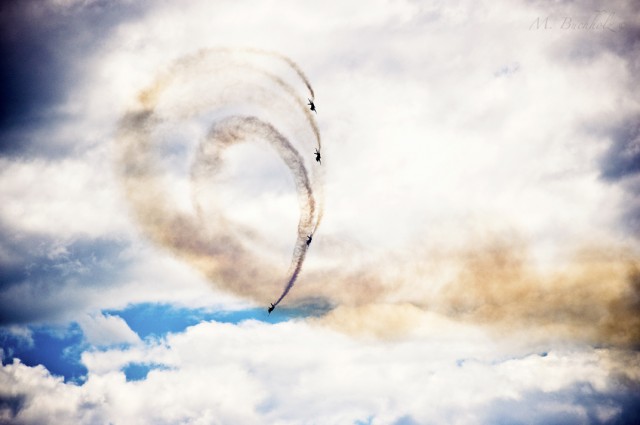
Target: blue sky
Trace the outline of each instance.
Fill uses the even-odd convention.
[[[2,335],[4,355],[3,362],[12,362],[14,358],[18,358],[28,366],[44,365],[52,374],[63,376],[66,381],[81,382],[86,376],[87,370],[80,362],[80,353],[85,347],[82,332],[76,324],[65,328],[49,328],[45,327],[29,328],[31,341],[26,341],[7,332]]]
[[[225,1],[28,0],[0,5],[0,288],[0,422],[27,424],[57,423],[352,424],[638,423],[640,312],[638,307],[640,148],[638,73],[640,11],[634,1],[616,0],[603,9],[597,2],[373,0],[365,7],[354,1],[315,4],[293,1],[237,3]],[[265,309],[282,293],[310,232],[314,234],[295,285],[271,316]],[[317,115],[306,110],[307,98],[314,97]],[[315,163],[313,152],[321,144],[322,164]],[[587,25],[566,28],[567,19]]]

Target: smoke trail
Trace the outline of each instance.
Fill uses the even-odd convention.
[[[299,249],[298,253],[294,254],[294,263],[293,272],[290,272],[291,276],[285,287],[283,292],[281,295],[273,305],[276,306],[284,299],[291,289],[296,281],[300,272],[302,268],[302,265],[305,259],[307,250],[306,242],[303,242],[304,246]]]
[[[238,49],[238,51],[244,51],[259,54],[275,57],[287,63],[298,75],[302,79],[308,90],[311,96],[311,100],[315,98],[314,91],[307,77],[299,66],[292,60],[286,56],[275,52],[260,49],[250,48],[245,48],[243,49]]]
[[[317,223],[312,223],[316,205],[308,174],[301,156],[288,140],[269,124],[261,121],[255,117],[235,117],[228,118],[215,124],[211,132],[208,140],[211,144],[210,149],[206,149],[209,145],[203,145],[192,174],[196,179],[203,174],[203,169],[214,171],[206,164],[220,164],[222,151],[227,147],[245,140],[252,134],[259,135],[272,144],[292,173],[297,189],[302,211],[298,227],[298,239],[294,250],[291,269],[288,274],[290,277],[282,294],[273,305],[277,306],[292,288],[300,272],[306,255],[307,247],[305,237],[310,231],[312,224],[314,232],[317,227]],[[202,154],[206,150],[206,155]]]
[[[295,86],[301,80],[308,85],[305,75],[289,64],[291,75],[255,61],[255,57],[281,65],[290,63],[278,55],[252,49],[212,49],[179,59],[138,95],[139,104],[121,119],[118,143],[118,170],[134,213],[146,235],[204,273],[217,287],[264,304],[279,294],[276,305],[285,298],[300,305],[312,303],[332,310],[319,321],[340,330],[388,335],[433,326],[423,317],[431,314],[531,335],[537,332],[583,341],[637,347],[640,342],[640,262],[636,251],[613,252],[609,246],[595,250],[588,258],[578,257],[553,272],[540,272],[518,243],[495,244],[472,240],[459,251],[440,246],[413,245],[405,252],[371,254],[347,238],[323,236],[333,247],[321,270],[307,269],[303,284],[291,291],[301,272],[307,252],[306,235],[314,233],[323,218],[322,167],[313,166],[312,150],[322,146],[314,119]],[[199,203],[202,199],[198,187],[217,195],[214,177],[225,163],[224,154],[227,147],[257,138],[270,144],[293,176],[300,212],[291,261],[279,268],[254,249],[256,235],[229,221],[222,213],[206,215]],[[167,152],[165,132],[190,120],[200,121],[203,141],[190,150],[186,180],[192,185],[192,211],[179,207],[169,187]],[[183,85],[196,87],[193,91],[180,92]],[[189,134],[188,140],[198,140]]]
[[[307,78],[296,63],[281,54],[255,49],[233,49],[220,48],[201,51],[178,60],[138,96],[139,108],[126,114],[121,121],[118,141],[119,155],[117,165],[135,214],[145,232],[155,241],[168,248],[200,269],[221,287],[262,302],[269,292],[272,296],[280,273],[250,250],[235,228],[220,214],[214,217],[204,217],[196,199],[193,203],[197,214],[186,212],[177,207],[166,184],[166,175],[172,164],[162,166],[167,139],[163,132],[190,120],[197,120],[208,114],[214,116],[213,124],[203,142],[199,143],[191,169],[191,185],[195,188],[211,184],[223,164],[223,152],[230,146],[256,138],[269,142],[293,176],[300,208],[296,241],[284,291],[278,303],[286,296],[298,277],[306,255],[306,235],[316,232],[323,214],[323,198],[317,199],[315,190],[322,186],[321,173],[308,174],[306,162],[311,162],[311,150],[306,143],[313,140],[317,150],[321,148],[320,134],[314,118],[290,83],[276,75],[265,65],[254,61],[256,56],[284,62],[303,81],[312,99],[315,95]],[[252,111],[258,106],[259,116],[234,113],[237,108]],[[298,144],[305,153],[309,151],[306,161],[293,144]],[[183,86],[194,87],[193,92],[181,93]],[[276,127],[274,121],[281,121],[286,117],[284,125]]]
[[[419,322],[414,315],[432,312],[451,318],[507,328],[553,330],[553,335],[606,343],[637,346],[640,340],[639,325],[640,263],[636,252],[621,255],[598,251],[592,260],[582,258],[555,273],[541,274],[514,244],[484,246],[472,240],[469,253],[414,246],[404,252],[372,254],[338,236],[331,240],[332,254],[338,261],[324,263],[322,271],[308,269],[303,285],[291,291],[302,270],[307,252],[305,237],[316,230],[323,217],[321,167],[315,166],[311,151],[320,144],[312,116],[291,81],[253,59],[255,53],[222,49],[202,52],[179,60],[140,93],[139,104],[121,119],[118,143],[118,170],[136,218],[148,236],[203,272],[216,286],[247,299],[265,303],[279,293],[278,304],[284,299],[336,308],[323,319],[323,323],[357,332],[358,327],[383,335],[394,334]],[[270,144],[293,176],[300,212],[291,261],[280,268],[255,249],[256,235],[229,221],[224,215],[199,212],[200,187],[216,195],[215,177],[225,163],[224,152],[228,147],[257,138]],[[185,181],[193,187],[191,210],[180,206],[168,175],[175,163],[175,144],[189,149]],[[196,121],[201,139],[188,132],[186,139],[171,143],[170,128],[189,128]],[[280,64],[280,58],[259,53],[259,59],[271,58]],[[440,289],[432,290],[430,282],[440,282]],[[193,89],[180,91],[183,86]]]

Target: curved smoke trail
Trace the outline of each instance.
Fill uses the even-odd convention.
[[[311,146],[321,150],[321,139],[314,117],[307,108],[305,98],[298,95],[292,84],[278,74],[277,63],[284,63],[305,85],[312,100],[314,92],[307,78],[297,64],[285,56],[264,50],[219,48],[205,50],[178,60],[138,96],[139,104],[121,119],[118,141],[118,170],[134,212],[143,229],[153,240],[170,249],[199,268],[217,284],[240,295],[264,302],[282,275],[249,248],[253,243],[250,232],[235,228],[221,213],[205,218],[198,202],[198,190],[194,191],[193,209],[180,207],[169,191],[173,163],[168,163],[167,158],[189,145],[190,141],[172,144],[171,133],[175,127],[189,127],[193,123],[212,122],[206,135],[196,148],[190,171],[191,188],[211,187],[224,162],[224,153],[228,147],[257,139],[268,142],[291,172],[296,188],[300,209],[296,241],[284,291],[274,304],[280,303],[294,285],[304,262],[307,250],[306,237],[316,231],[323,215],[322,176],[318,169],[309,174],[307,167],[314,164]],[[282,125],[273,124],[284,120]]]
[[[283,55],[276,52],[267,51],[259,49],[251,48],[244,48],[240,49],[236,49],[236,51],[241,51],[253,53],[260,55],[265,55],[275,57],[287,63],[298,75],[303,81],[305,85],[311,96],[311,100],[315,98],[315,94],[313,89],[307,77],[299,66],[292,60],[286,56]]]
[[[277,304],[287,295],[295,300],[333,308],[321,321],[341,329],[361,329],[382,335],[429,322],[429,314],[421,319],[413,313],[434,312],[449,317],[522,329],[537,325],[546,332],[551,326],[607,343],[637,346],[640,341],[638,303],[640,265],[636,251],[624,254],[608,250],[594,254],[595,261],[580,259],[555,273],[540,274],[526,259],[526,251],[518,244],[479,245],[475,242],[461,252],[443,253],[439,247],[410,246],[410,254],[366,253],[366,260],[349,252],[363,252],[358,245],[351,251],[336,249],[337,262],[323,261],[323,271],[307,270],[304,284],[291,293],[307,254],[306,235],[314,232],[322,219],[322,167],[313,166],[312,148],[320,148],[320,138],[313,116],[306,107],[306,96],[301,96],[295,86],[302,81],[313,95],[304,73],[279,55],[253,50],[214,49],[180,59],[139,94],[138,104],[121,119],[116,164],[134,213],[146,235],[193,265],[221,288],[264,304],[278,294]],[[221,209],[201,209],[206,194],[218,195],[215,176],[228,161],[224,156],[228,147],[241,143],[253,143],[256,139],[269,143],[292,175],[301,212],[291,262],[277,267],[256,249],[255,233],[227,220]],[[179,196],[187,184],[193,188],[192,198],[186,201]],[[442,282],[444,289],[432,291],[426,281]],[[175,175],[184,174],[185,185],[175,188]],[[183,139],[173,133],[176,128],[184,130]],[[187,167],[175,167],[178,157]],[[204,196],[198,188],[207,189]]]

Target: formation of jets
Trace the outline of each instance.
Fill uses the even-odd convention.
[[[308,99],[309,103],[308,102],[308,106],[310,106],[310,110],[316,113],[317,115],[317,111],[313,100],[312,99]],[[319,150],[315,148],[314,156],[315,154],[315,159],[320,165],[321,163],[321,155]],[[306,245],[310,246],[311,243],[313,234],[307,236]],[[269,315],[275,308],[275,304],[271,303],[270,307],[267,310]]]

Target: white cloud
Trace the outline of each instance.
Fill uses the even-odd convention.
[[[91,344],[100,346],[118,344],[122,343],[135,344],[141,341],[138,335],[130,329],[126,322],[120,317],[107,314],[105,315],[98,313],[91,315],[86,315],[80,318],[78,322],[88,342]]]
[[[51,161],[43,159],[17,160],[0,159],[0,195],[4,203],[0,219],[15,232],[48,236],[66,241],[84,237],[98,238],[109,235],[113,237],[127,233],[130,229],[125,211],[120,200],[119,188],[112,172],[112,167],[104,149],[98,149],[87,155],[55,161]]]

